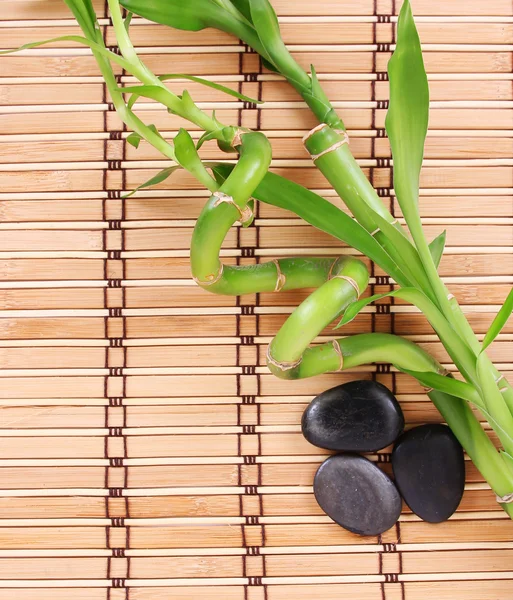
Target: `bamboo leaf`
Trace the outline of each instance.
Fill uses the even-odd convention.
[[[121,0],[120,4],[127,9],[132,12],[155,22],[167,25],[181,30],[198,31],[209,26],[210,21],[215,17],[216,13],[223,13],[225,10],[215,3],[207,0]]]
[[[168,108],[168,110],[178,110],[181,101],[180,97],[171,92],[171,91],[157,85],[141,85],[137,86],[118,87],[118,92],[125,94],[133,94],[126,105],[131,109],[139,97],[143,97],[155,100]]]
[[[138,133],[134,132],[133,132],[127,137],[126,141],[131,145],[137,149],[139,146],[140,142],[142,138]]]
[[[406,279],[400,268],[371,235],[348,215],[320,196],[299,185],[269,171],[252,195],[258,200],[291,211],[315,227],[343,241],[367,256],[392,276],[396,282],[402,285],[406,283]],[[222,164],[214,169],[215,176],[220,178],[227,177],[234,165]]]
[[[231,2],[237,9],[248,21],[249,22],[251,22],[251,15],[250,0],[231,0]]]
[[[401,294],[409,290],[413,291],[416,288],[409,288],[405,287],[395,291],[378,294],[358,300],[347,307],[342,318],[335,329],[338,329],[351,321],[360,313],[363,308],[376,301],[386,297],[401,297]]]
[[[91,39],[94,39],[96,29],[97,19],[95,11],[91,0],[64,0],[65,3],[72,12],[83,31],[89,35]]]
[[[183,74],[165,74],[158,77],[162,81],[174,79],[183,79],[193,81],[214,89],[225,93],[231,96],[247,102],[259,104],[263,104],[263,101],[249,97],[223,85],[217,83],[200,77]]]
[[[511,472],[512,471],[513,473],[513,457],[509,454],[503,450],[499,450],[499,452],[502,457],[507,464]]]
[[[386,118],[385,124],[392,151],[394,167],[394,187],[397,198],[406,220],[410,221],[410,216],[418,212],[418,200],[419,178],[423,159],[424,143],[428,127],[429,105],[429,89],[422,55],[420,42],[411,11],[409,0],[405,0],[400,11],[397,34],[397,46],[388,64],[388,69],[390,84],[390,105]]]
[[[173,27],[177,29],[192,31],[198,31],[208,27],[213,27],[238,36],[243,39],[255,34],[243,10],[238,10],[227,2],[212,0],[121,0],[120,4],[127,9],[136,14],[152,21]]]
[[[129,193],[123,196],[125,199],[130,197],[140,190],[151,187],[160,183],[164,181],[169,177],[177,170],[182,167],[176,165],[164,169]]]
[[[484,339],[482,348],[484,350],[492,343],[503,328],[513,313],[513,287],[509,293],[503,305],[494,319]]]
[[[209,189],[213,189],[212,183],[215,183],[203,164],[199,156],[194,142],[188,131],[182,128],[174,139],[175,156],[178,163],[184,168],[191,173]]]
[[[450,395],[458,397],[470,402],[480,408],[484,406],[476,389],[470,384],[453,378],[430,372],[421,372],[402,369],[401,371],[412,376],[420,382],[424,387],[432,388]]]
[[[266,63],[272,66],[275,71],[273,56],[274,57],[286,51],[282,38],[277,17],[275,12],[269,0],[249,0],[250,11],[251,15],[251,21],[255,29],[261,44],[263,51],[262,56]]]
[[[442,233],[435,238],[433,240],[429,245],[430,252],[434,263],[437,269],[438,268],[445,248],[446,238],[446,229]]]
[[[425,282],[426,278],[424,269],[417,250],[406,236],[398,229],[377,212],[373,210],[366,204],[362,202],[362,209],[366,212],[369,217],[388,239],[404,259],[401,265],[403,271],[412,283],[416,283],[420,289],[425,289]]]
[[[61,36],[40,41],[28,43],[16,48],[0,51],[0,55],[15,53],[23,50],[30,49],[56,42],[67,41],[75,42],[90,48],[95,52],[121,66],[130,73],[131,71],[131,64],[122,57],[108,50],[99,44],[84,37],[72,35],[65,36]]]

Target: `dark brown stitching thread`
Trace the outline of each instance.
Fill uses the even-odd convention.
[[[390,304],[376,304],[375,306],[376,310],[376,314],[390,314],[391,311]]]
[[[376,462],[379,463],[391,463],[391,454],[385,453],[379,453],[378,455],[377,453],[377,458]]]
[[[256,396],[250,396],[241,396],[242,404],[256,404]]]
[[[387,374],[391,372],[391,365],[387,364],[380,364],[376,365],[376,373],[381,374]]]
[[[388,276],[376,276],[375,279],[376,281],[376,285],[389,285],[390,281],[390,277]]]
[[[246,516],[246,524],[251,525],[258,525],[259,523],[259,516],[257,515],[253,515],[249,516]]]

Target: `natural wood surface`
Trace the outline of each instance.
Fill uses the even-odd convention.
[[[319,391],[356,378],[375,379],[393,389],[402,405],[408,427],[441,419],[417,382],[381,364],[299,382],[283,382],[270,375],[264,365],[266,345],[307,291],[228,297],[211,295],[192,284],[188,262],[190,236],[207,194],[190,176],[178,173],[159,186],[122,201],[121,197],[167,164],[146,142],[136,149],[126,143],[127,133],[110,105],[90,51],[65,42],[0,59],[0,600],[288,600],[427,600],[491,600],[511,598],[513,528],[475,467],[467,459],[465,497],[451,521],[437,526],[422,522],[405,506],[397,526],[379,537],[361,538],[341,529],[322,513],[312,495],[312,478],[327,453],[306,443],[299,430],[302,411]],[[513,282],[513,6],[510,0],[411,0],[423,43],[431,93],[431,112],[419,206],[429,238],[447,229],[447,249],[439,270],[481,339]],[[390,149],[383,130],[389,89],[381,77],[395,44],[394,31],[400,0],[274,0],[285,40],[305,68],[312,63],[348,127],[353,153],[398,219],[402,215],[393,194]],[[170,30],[134,17],[131,29],[137,47],[152,70],[205,75],[266,102],[255,109],[197,83],[174,81],[168,87],[179,94],[185,85],[197,102],[227,122],[262,128],[273,143],[273,170],[314,189],[339,207],[341,202],[305,155],[300,138],[316,122],[292,89],[260,66],[257,56],[228,35],[208,30],[199,34]],[[253,228],[231,230],[221,252],[226,263],[248,264],[281,256],[358,254],[279,208],[261,205]],[[0,15],[0,49],[79,31],[62,0],[3,0]],[[422,345],[452,371],[454,366],[421,314],[398,300],[379,311],[371,306],[343,330],[343,336],[365,331],[397,332]],[[172,139],[182,122],[148,100],[139,103],[139,115]],[[513,322],[506,326],[489,353],[511,381],[513,374]],[[387,292],[394,283],[364,258],[371,271],[370,293]],[[104,0],[94,0],[108,44],[115,43]],[[390,474],[390,447],[367,456]],[[202,149],[204,158],[224,158],[213,144]],[[330,340],[335,332],[329,326],[316,341]],[[135,81],[118,70],[124,84]]]

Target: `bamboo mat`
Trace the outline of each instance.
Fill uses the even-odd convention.
[[[333,524],[314,503],[311,479],[325,452],[308,445],[300,434],[300,415],[313,396],[331,386],[356,378],[373,378],[392,388],[400,400],[409,426],[441,419],[415,381],[382,364],[299,382],[278,381],[265,370],[264,347],[306,293],[261,294],[237,298],[212,296],[192,284],[188,263],[190,235],[207,194],[183,173],[126,201],[120,196],[166,165],[160,156],[144,142],[137,151],[129,145],[88,50],[57,44],[0,58],[0,600],[194,600],[202,598],[232,600],[427,600],[513,599],[513,525],[499,509],[487,484],[468,461],[466,492],[459,512],[446,524],[425,524],[405,509],[397,526],[380,537],[360,538]],[[421,210],[430,239],[447,228],[448,246],[440,270],[477,331],[483,335],[513,281],[513,5],[511,0],[413,0],[430,79],[432,109],[421,195]],[[358,161],[396,216],[401,214],[393,196],[389,147],[383,131],[387,100],[386,64],[394,43],[394,25],[401,1],[388,0],[275,0],[285,39],[303,66],[313,63],[347,125]],[[131,31],[143,57],[155,71],[206,75],[267,102],[261,106],[242,103],[190,82],[185,85],[202,107],[215,109],[223,122],[261,128],[273,141],[275,170],[340,203],[301,148],[301,136],[315,122],[291,89],[260,67],[257,55],[224,34],[208,31],[198,34],[173,31],[134,18]],[[230,231],[222,253],[226,262],[244,264],[279,256],[352,254],[352,250],[278,209],[261,204],[254,227]],[[0,48],[78,31],[61,0],[1,0]],[[369,308],[344,332],[383,331],[400,333],[421,344],[451,369],[448,358],[423,318],[407,305],[396,303]],[[513,321],[490,350],[493,358],[511,379],[513,368]],[[149,102],[140,106],[140,115],[172,138],[181,122]],[[370,294],[390,290],[389,278],[371,266]],[[103,0],[95,1],[108,44],[115,44]],[[369,457],[389,473],[390,448]],[[212,145],[203,149],[205,158],[220,156]],[[119,70],[120,81],[132,80]]]

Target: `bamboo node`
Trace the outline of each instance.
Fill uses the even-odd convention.
[[[303,144],[314,134],[319,131],[328,126],[326,123],[322,123],[312,128],[308,133],[303,136],[302,140]]]
[[[496,495],[496,499],[498,503],[503,504],[508,504],[513,503],[513,493],[510,493],[503,496]]]
[[[280,264],[278,259],[274,259],[271,261],[275,264],[277,272],[277,279],[274,291],[277,292],[281,291],[286,283],[286,277],[281,270]]]
[[[314,162],[323,156],[336,150],[342,146],[349,143],[349,137],[346,131],[342,131],[339,135],[343,135],[343,139],[338,141],[318,154],[312,155],[311,156],[312,161]]]
[[[232,196],[227,195],[222,192],[217,191],[212,194],[212,197],[216,199],[213,205],[214,209],[223,203],[230,204],[236,208],[239,213],[240,217],[239,221],[244,225],[252,220],[253,216],[253,212],[248,203],[243,209],[236,203]]]
[[[212,285],[216,283],[221,279],[223,275],[224,267],[223,263],[220,263],[220,267],[218,273],[215,275],[208,275],[206,281],[199,280],[199,279],[193,276],[193,280],[199,285],[203,287],[206,287]]]
[[[344,358],[340,345],[339,341],[335,339],[332,342],[333,347],[336,353],[339,357],[339,364],[338,371],[342,371],[344,367]]]
[[[301,361],[302,361],[302,357],[295,361],[287,361],[279,362],[274,359],[271,354],[270,346],[269,344],[267,351],[267,355],[266,357],[268,365],[272,365],[282,371],[287,371],[295,368],[300,365]]]
[[[234,148],[241,145],[242,141],[241,136],[244,132],[245,131],[239,128],[235,131],[231,144],[231,146]]]
[[[335,274],[337,275],[330,275],[329,281],[330,280],[337,279],[341,279],[347,281],[354,289],[358,299],[360,296],[360,291],[359,287],[357,283],[353,278],[339,274]]]

